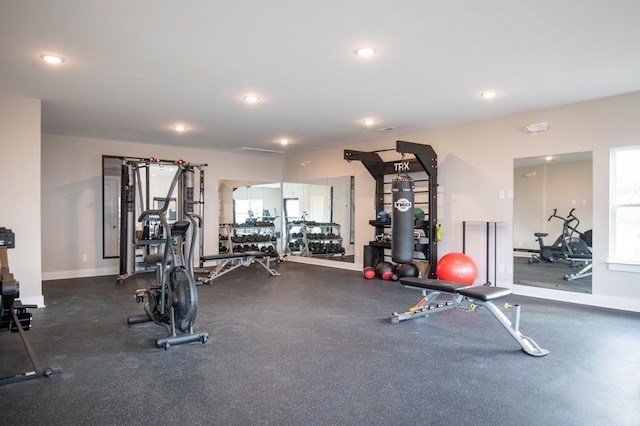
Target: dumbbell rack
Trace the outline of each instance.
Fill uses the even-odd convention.
[[[391,210],[391,179],[398,174],[397,163],[405,163],[408,168],[404,170],[412,176],[416,184],[414,207],[421,207],[425,213],[424,220],[417,221],[414,229],[420,236],[415,241],[414,258],[427,261],[431,266],[428,278],[435,278],[435,266],[438,260],[437,253],[437,155],[431,146],[403,141],[396,141],[396,148],[369,152],[349,150],[344,150],[344,159],[350,162],[355,160],[360,161],[375,180],[376,184],[376,212]],[[387,241],[372,241],[368,244],[375,248],[380,260],[390,256],[391,243]],[[391,223],[372,219],[369,223],[374,227],[376,236],[391,232]],[[385,151],[395,151],[403,155],[403,159],[394,161],[383,161],[379,154]],[[411,154],[413,158],[404,159],[404,154]]]
[[[228,224],[221,224],[219,236],[220,246],[219,253],[224,253],[228,252],[239,253],[246,251],[260,251],[267,250],[269,246],[273,247],[274,252],[277,252],[277,239],[275,231],[275,225],[271,222],[239,224],[234,223]]]
[[[341,225],[334,223],[328,223],[295,221],[287,224],[287,238],[285,246],[285,252],[294,255],[313,257],[331,257],[340,256],[344,257],[345,251],[342,245],[343,240],[340,233]]]

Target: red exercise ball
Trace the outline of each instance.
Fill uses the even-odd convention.
[[[453,252],[445,255],[439,261],[436,266],[436,275],[439,280],[452,282],[469,285],[473,284],[477,275],[477,269],[473,260],[468,256],[462,253]]]

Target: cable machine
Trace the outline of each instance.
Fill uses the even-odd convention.
[[[414,217],[412,225],[414,232],[414,240],[409,250],[413,249],[413,258],[426,261],[430,266],[427,278],[435,278],[435,265],[438,259],[437,254],[438,227],[437,222],[437,155],[430,145],[426,145],[403,141],[396,141],[396,148],[366,152],[350,150],[344,150],[344,159],[348,161],[360,161],[376,181],[376,214],[389,211],[395,202],[407,199],[405,197],[396,199],[394,194],[401,194],[403,190],[414,195],[415,199],[409,200],[413,207],[423,211],[425,217]],[[374,227],[376,239],[368,244],[375,250],[378,259],[398,257],[398,250],[392,251],[393,234],[389,234],[394,222],[378,217],[368,222]],[[384,161],[379,154],[386,151],[395,151],[403,157],[397,161]],[[400,257],[406,262],[406,248]],[[415,183],[415,188],[408,188]],[[414,158],[404,158],[410,155]]]
[[[187,266],[192,274],[195,261],[196,244],[198,247],[198,258],[204,254],[204,169],[208,164],[187,163],[182,160],[175,161],[161,160],[154,158],[138,158],[122,157],[121,172],[119,252],[119,274],[116,280],[120,283],[136,273],[154,271],[156,267],[155,257],[150,255],[161,253],[164,240],[164,228],[159,221],[145,221],[138,226],[137,217],[141,212],[156,209],[166,209],[169,223],[185,219],[190,221],[193,227],[198,229],[197,237],[188,236],[185,245],[188,249]],[[151,171],[151,166],[158,166],[159,170],[165,167],[172,171],[179,167],[179,179],[174,192],[167,200],[164,196],[153,196],[152,180],[158,180]]]

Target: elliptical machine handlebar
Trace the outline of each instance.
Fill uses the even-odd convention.
[[[569,213],[566,218],[558,215],[558,209],[553,209],[553,214],[547,220],[549,223],[554,217],[560,219],[563,223],[562,227],[566,230],[565,231],[571,230],[572,233],[577,230],[579,223],[580,225],[580,220],[572,214],[576,208],[574,206]],[[576,224],[572,226],[571,223],[576,222]]]
[[[557,208],[554,208],[553,211],[552,215],[548,218],[548,221],[551,221],[552,218],[558,218],[562,220],[566,220],[564,218],[557,215]]]
[[[568,227],[571,229],[573,230],[571,231],[580,232],[578,231],[577,230],[578,226],[580,223],[579,219],[572,213],[576,210],[573,207],[566,218],[571,220],[569,222],[575,221],[577,223],[573,226]]]

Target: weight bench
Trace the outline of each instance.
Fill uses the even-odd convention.
[[[234,270],[242,266],[249,266],[256,262],[262,267],[272,276],[278,276],[281,274],[270,267],[270,263],[271,257],[266,253],[258,251],[249,251],[240,253],[227,253],[215,255],[200,256],[200,269],[203,269],[206,262],[216,262],[215,268],[209,272],[208,276],[203,278],[198,278],[199,283],[209,283],[225,274]]]
[[[493,302],[513,294],[511,290],[507,288],[486,286],[468,286],[462,284],[431,279],[407,277],[399,279],[401,283],[407,287],[421,290],[423,297],[419,303],[407,312],[400,314],[394,312],[390,318],[390,322],[396,324],[402,321],[425,316],[433,313],[456,309],[468,312],[479,311],[483,308],[487,308],[527,354],[538,357],[547,355],[549,351],[540,347],[534,340],[524,335],[519,331],[520,311],[520,306],[505,304],[505,308],[515,308],[515,326]],[[444,293],[452,295],[452,299],[442,303],[434,303]]]

